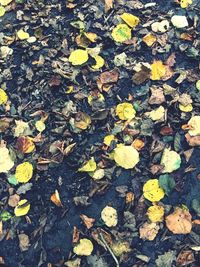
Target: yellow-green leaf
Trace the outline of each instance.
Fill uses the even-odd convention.
[[[121,15],[121,19],[132,28],[134,28],[139,24],[140,20],[138,17],[133,15],[129,13],[124,13]]]
[[[40,132],[43,132],[44,131],[46,127],[44,122],[41,120],[40,120],[36,122],[35,125],[36,129]]]
[[[19,217],[22,216],[26,215],[29,211],[30,209],[30,205],[27,200],[28,199],[24,199],[20,200],[14,210],[15,216]]]
[[[25,162],[20,164],[16,167],[15,176],[18,182],[22,183],[26,183],[27,182],[32,178],[33,172],[33,168],[32,164],[28,162]]]
[[[11,158],[9,151],[5,146],[1,147],[0,148],[0,173],[6,173],[14,166],[14,162]]]
[[[77,255],[82,256],[87,256],[91,255],[91,254],[93,250],[93,246],[92,242],[88,239],[86,238],[82,238],[84,239],[80,239],[79,243],[73,248],[73,252]]]
[[[100,56],[98,55],[93,57],[96,62],[96,64],[91,66],[94,70],[97,70],[103,67],[105,62],[103,58]]]
[[[181,162],[181,158],[179,154],[175,151],[173,151],[169,149],[165,148],[161,159],[161,165],[165,166],[163,167],[165,168],[161,171],[164,173],[170,173],[180,168]]]
[[[116,209],[114,209],[114,208],[110,206],[106,206],[102,211],[101,214],[101,218],[108,227],[112,227],[116,226],[118,222],[118,218]]]
[[[162,206],[156,205],[152,205],[154,206],[150,206],[147,211],[147,215],[150,221],[153,222],[162,222],[163,220],[164,212],[164,208]]]
[[[158,179],[150,179],[144,184],[143,189],[143,194],[145,198],[152,202],[156,202],[161,200],[164,196],[165,195],[164,191],[159,185]]]
[[[189,132],[190,136],[193,136],[200,135],[200,116],[194,116],[188,121],[188,125],[190,128]]]
[[[133,119],[135,116],[136,112],[132,104],[130,103],[125,102],[125,103],[118,104],[116,108],[116,115],[122,120],[126,120]]]
[[[151,66],[151,80],[159,80],[165,75],[166,71],[166,66],[161,62],[163,61],[157,60],[156,62],[155,60]]]
[[[0,0],[0,4],[3,6],[6,6],[12,2],[12,0]]]
[[[89,57],[88,56],[88,52],[85,50],[81,49],[77,49],[77,50],[72,51],[69,57],[69,62],[73,63],[71,64],[74,65],[81,65],[87,62]]]
[[[95,161],[93,157],[91,159],[85,163],[82,167],[77,170],[80,172],[92,172],[96,170],[97,166]]]
[[[180,0],[180,5],[182,8],[186,8],[190,5],[192,4],[192,0]]]
[[[0,6],[0,17],[4,16],[6,11],[4,7],[2,6]]]
[[[130,146],[126,146],[122,144],[119,144],[114,150],[114,159],[117,164],[122,167],[126,169],[132,169],[139,161],[139,154],[137,150],[133,147],[129,145]]]
[[[6,93],[3,89],[0,88],[0,105],[3,105],[7,103],[8,99],[8,97]]]
[[[17,33],[17,37],[21,40],[25,40],[29,38],[30,37],[29,34],[22,29],[20,29]]]
[[[125,24],[119,24],[112,30],[112,34],[111,34],[113,38],[116,42],[122,43],[126,41],[131,39],[132,38],[131,29],[132,28],[130,28]]]

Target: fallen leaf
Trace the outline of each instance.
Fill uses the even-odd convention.
[[[21,30],[17,31],[17,36],[19,39],[20,40],[25,40],[29,38],[30,37],[29,33],[25,32],[23,29],[19,29]]]
[[[80,217],[83,221],[87,228],[88,229],[92,228],[94,224],[95,220],[94,218],[90,218],[87,216],[83,214],[81,214]]]
[[[151,33],[149,33],[145,35],[142,39],[145,44],[150,47],[155,43],[157,39],[155,35]]]
[[[0,0],[0,4],[3,6],[5,6],[11,3],[13,1],[11,0]]]
[[[129,13],[124,13],[121,15],[121,19],[132,28],[134,28],[139,24],[140,20],[139,18]]]
[[[103,142],[105,145],[110,146],[112,141],[117,140],[115,136],[113,135],[107,135],[106,137],[105,135]]]
[[[192,0],[180,0],[180,4],[181,8],[186,8],[192,4]]]
[[[131,169],[135,167],[135,166],[139,161],[139,154],[137,150],[134,147],[130,146],[126,146],[122,144],[121,144],[117,146],[118,147],[114,149],[114,159],[117,164],[121,167],[125,168],[126,169]]]
[[[140,238],[144,240],[148,240],[150,241],[154,240],[157,235],[160,228],[156,223],[151,223],[145,222],[139,229]]]
[[[163,152],[163,154],[161,160],[161,165],[165,166],[164,167],[162,171],[164,173],[170,173],[180,168],[181,162],[181,158],[179,154],[175,151],[173,151],[167,148],[165,148]]]
[[[8,173],[9,170],[14,166],[14,162],[11,157],[10,154],[9,150],[6,148],[5,144],[1,143],[3,142],[1,140],[0,147],[0,173]]]
[[[0,105],[5,105],[6,104],[8,100],[8,96],[4,90],[0,88]]]
[[[177,258],[176,261],[177,266],[181,266],[180,267],[188,265],[194,262],[195,262],[194,253],[190,250],[184,250],[179,253]]]
[[[132,144],[132,145],[136,150],[140,151],[145,145],[144,141],[140,139],[135,139]]]
[[[14,130],[14,135],[15,137],[24,136],[31,134],[31,129],[30,131],[29,123],[27,122],[25,122],[21,120],[15,120],[16,127],[15,125]]]
[[[164,213],[164,208],[162,206],[156,205],[152,205],[154,206],[150,206],[147,211],[147,215],[150,221],[154,223],[158,222],[162,222],[163,221]]]
[[[163,189],[159,186],[159,182],[158,179],[150,179],[144,184],[143,189],[143,194],[145,198],[152,202],[156,202],[161,200],[164,197],[165,193]]]
[[[159,184],[162,189],[163,187],[164,192],[165,190],[166,195],[169,195],[174,188],[175,188],[176,184],[176,183],[173,177],[172,177],[167,174],[163,174],[165,175],[160,175],[159,178]]]
[[[114,209],[114,208],[110,206],[106,206],[101,212],[101,218],[105,224],[105,225],[109,227],[113,227],[117,225],[118,221],[118,217],[116,209]]]
[[[97,70],[98,70],[104,66],[105,62],[103,58],[101,56],[97,55],[98,56],[94,56],[93,58],[96,62],[96,64],[91,66],[92,69]]]
[[[46,126],[44,122],[42,121],[44,120],[38,120],[35,124],[36,129],[40,132],[43,132],[45,130]]]
[[[176,252],[174,251],[170,251],[166,252],[162,255],[158,256],[158,257],[155,262],[156,263],[156,267],[171,267],[174,260],[175,262],[176,258]]]
[[[19,240],[19,246],[21,251],[23,252],[28,250],[30,245],[29,241],[29,237],[27,235],[22,233],[23,234],[19,234],[18,236]]]
[[[62,201],[61,203],[60,196],[58,190],[55,190],[55,193],[52,194],[50,198],[50,199],[56,206],[61,207],[62,205]]]
[[[151,95],[148,102],[150,105],[157,104],[163,104],[161,103],[165,102],[165,98],[164,93],[162,88],[158,88],[153,86],[153,87],[150,88],[151,94]]]
[[[6,9],[2,6],[0,6],[0,17],[4,16],[6,12]]]
[[[130,244],[128,242],[124,241],[120,241],[116,242],[115,241],[112,245],[111,243],[111,248],[115,255],[115,256],[119,257],[126,253],[130,252],[131,251]]]
[[[87,256],[91,255],[91,254],[93,250],[93,246],[92,242],[88,239],[86,238],[82,238],[84,239],[80,239],[79,243],[73,248],[73,251],[76,255],[81,256]]]
[[[178,15],[173,15],[171,19],[171,21],[174,27],[179,28],[184,28],[188,26],[188,22],[186,16]]]
[[[26,183],[27,182],[32,178],[33,172],[33,166],[32,164],[28,162],[25,162],[20,164],[16,167],[15,176],[18,182],[22,183]]]
[[[194,116],[188,121],[188,125],[190,129],[189,128],[189,132],[190,136],[195,136],[200,135],[200,116]]]
[[[105,85],[104,84],[116,83],[118,81],[119,77],[119,73],[117,69],[112,69],[114,70],[108,71],[101,73],[100,78],[100,80],[101,84]]]
[[[16,148],[22,153],[27,154],[33,152],[35,149],[35,145],[32,140],[33,139],[27,136],[21,136],[19,137],[18,138],[16,144]]]
[[[105,0],[105,11],[106,13],[111,9],[113,8],[113,1],[115,0]]]
[[[80,172],[92,172],[96,170],[97,166],[95,161],[93,157],[91,159],[85,163],[82,167],[77,170]]]
[[[162,106],[161,106],[156,109],[149,112],[146,112],[145,115],[152,119],[154,121],[162,121],[164,119],[165,111],[164,107]]]
[[[126,103],[121,103],[117,105],[116,110],[116,115],[122,120],[129,120],[134,118],[136,113],[136,112],[132,104],[130,103],[124,102]]]
[[[80,111],[80,112],[77,113],[75,117],[75,121],[74,123],[75,127],[79,128],[77,129],[86,130],[88,128],[91,123],[91,119],[89,115],[85,113]]]
[[[150,79],[153,80],[159,80],[163,78],[165,76],[166,72],[166,66],[161,62],[163,61],[157,60],[156,62],[156,60],[152,63],[151,68],[151,75]]]
[[[185,136],[186,139],[189,145],[189,146],[193,147],[198,146],[200,146],[200,135],[194,136],[190,136],[190,135],[188,132]]]
[[[24,199],[20,200],[14,210],[15,216],[18,217],[26,215],[29,211],[30,209],[30,205],[27,199]]]
[[[185,208],[178,208],[180,207],[176,208],[174,212],[166,217],[166,225],[169,230],[175,234],[187,234],[191,232],[192,226],[192,217],[189,211]]]
[[[73,66],[81,65],[87,62],[88,60],[89,59],[87,50],[79,49],[72,51],[69,57],[69,62],[71,62]]]
[[[125,42],[126,41],[131,39],[132,38],[131,29],[132,28],[130,28],[125,24],[119,24],[113,29],[111,34],[114,40],[115,41],[121,43]]]
[[[20,199],[20,196],[17,194],[13,194],[15,195],[12,195],[9,197],[8,204],[10,207],[16,207]]]

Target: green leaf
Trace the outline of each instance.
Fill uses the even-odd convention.
[[[0,215],[0,220],[5,221],[10,220],[8,219],[12,218],[12,215],[7,211],[3,211]]]
[[[163,175],[160,175],[159,180],[159,184],[161,188],[163,188],[167,196],[168,195],[169,195],[174,188],[176,184],[174,180],[174,178],[167,174]]]
[[[18,183],[17,179],[16,179],[15,175],[12,175],[8,177],[8,182],[13,185],[17,185]]]
[[[176,260],[176,252],[174,251],[169,251],[164,254],[159,256],[158,257],[156,260],[156,266],[159,267],[171,267],[174,260]]]

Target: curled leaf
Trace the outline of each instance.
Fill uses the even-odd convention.
[[[19,217],[22,216],[26,215],[30,209],[30,204],[29,204],[27,199],[23,199],[21,200],[20,200],[14,210],[15,216]]]

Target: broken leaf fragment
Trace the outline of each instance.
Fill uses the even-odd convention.
[[[163,63],[163,62],[159,60],[156,60],[152,63],[151,68],[151,75],[150,79],[153,80],[160,80],[163,76],[164,78],[164,76],[166,72],[166,67]]]
[[[73,248],[73,251],[76,255],[81,256],[87,256],[91,255],[91,254],[93,250],[93,246],[92,242],[88,239],[86,238],[82,238],[84,239],[80,239],[79,243]]]
[[[192,104],[189,104],[185,106],[181,104],[179,104],[179,109],[183,112],[190,112],[194,109],[193,108]]]
[[[132,28],[134,28],[139,24],[140,20],[138,17],[133,15],[129,13],[124,13],[121,15],[121,19]]]
[[[15,216],[19,217],[22,216],[26,215],[30,209],[30,205],[27,199],[24,199],[20,200],[14,210]]]
[[[96,170],[97,166],[95,161],[93,157],[91,159],[85,163],[82,167],[77,170],[80,172],[92,172]]]
[[[116,242],[113,242],[115,243],[111,244],[112,251],[114,252],[115,256],[119,257],[126,253],[127,253],[131,251],[130,244],[128,242],[124,241],[120,241]]]
[[[139,154],[137,150],[132,146],[126,146],[122,144],[119,144],[114,150],[114,159],[117,164],[121,167],[125,168],[126,169],[132,169],[139,161]]]
[[[62,204],[58,190],[56,188],[55,193],[52,194],[50,198],[50,199],[56,206],[61,207],[62,205]]]
[[[11,157],[10,154],[9,150],[5,147],[7,146],[2,145],[2,147],[0,144],[0,173],[6,173],[14,166],[14,162]]]
[[[45,130],[46,126],[44,122],[42,121],[44,120],[38,120],[35,124],[36,129],[40,132],[43,132]]]
[[[149,45],[149,47],[153,45],[156,41],[157,39],[155,35],[151,33],[146,34],[142,39],[144,43],[145,42],[148,47]]]
[[[162,206],[156,205],[152,205],[154,206],[150,206],[147,211],[147,215],[150,221],[155,223],[156,222],[162,222],[163,220],[164,212],[164,208]]]
[[[192,217],[188,209],[184,207],[183,208],[177,207],[174,212],[166,217],[166,225],[169,230],[175,234],[187,234],[191,232],[192,226]]]
[[[17,38],[18,36],[19,40],[25,40],[29,38],[30,37],[29,33],[26,32],[22,29],[20,29],[17,33]]]
[[[3,105],[7,103],[8,99],[8,97],[6,93],[3,89],[0,88],[0,105]]]
[[[161,165],[165,166],[163,167],[165,168],[161,171],[164,173],[170,173],[180,168],[181,162],[181,158],[179,154],[178,153],[167,148],[165,148],[161,159]]]
[[[114,208],[110,206],[106,206],[102,211],[101,214],[101,218],[108,227],[112,227],[116,226],[118,222],[118,218],[116,209],[114,209]]]
[[[0,4],[3,6],[6,6],[12,2],[12,0],[0,0]]]
[[[146,112],[145,114],[154,121],[164,120],[162,119],[164,119],[165,111],[164,107],[162,106],[158,107],[157,109],[153,110],[150,112]]]
[[[178,15],[174,15],[173,17],[172,15],[171,21],[174,27],[179,28],[184,28],[188,26],[188,22],[186,16]]]
[[[194,116],[188,121],[189,131],[190,136],[193,136],[200,135],[200,116]]]
[[[112,34],[111,34],[114,40],[115,41],[121,43],[125,42],[126,41],[131,39],[132,38],[131,29],[132,28],[130,28],[125,24],[119,24],[112,30]]]
[[[32,164],[28,162],[25,162],[20,164],[16,167],[15,176],[18,182],[22,183],[26,183],[27,182],[32,178],[33,172],[33,166]]]
[[[111,134],[112,135],[109,135],[105,136],[103,142],[105,145],[110,146],[112,141],[117,140],[115,136]]]
[[[87,62],[89,58],[88,56],[88,52],[85,50],[81,49],[77,49],[77,50],[72,51],[69,57],[69,62],[73,63],[71,64],[75,66],[77,65],[81,65]]]
[[[98,55],[93,57],[96,62],[96,64],[91,66],[93,68],[91,69],[97,70],[103,67],[105,62],[103,58],[100,56]]]
[[[122,120],[126,120],[133,119],[135,116],[136,112],[132,104],[130,103],[124,102],[126,103],[121,103],[117,105],[116,110],[116,115]]]
[[[164,197],[165,193],[163,189],[159,186],[159,182],[158,179],[150,179],[144,184],[143,189],[143,194],[145,198],[152,202],[156,202],[161,200]]]

